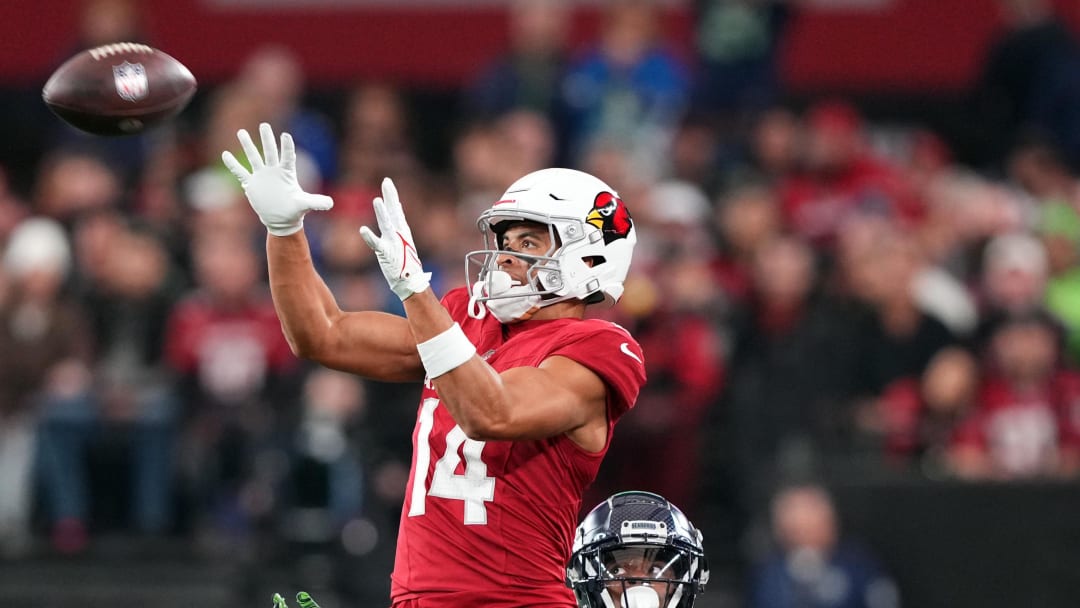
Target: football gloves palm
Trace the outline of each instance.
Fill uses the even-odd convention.
[[[424,273],[414,242],[410,227],[405,219],[403,209],[395,186],[390,178],[385,178],[382,183],[382,197],[374,198],[373,205],[380,234],[376,235],[368,226],[361,227],[360,232],[363,239],[375,253],[383,273],[393,292],[403,301],[414,294],[422,292],[430,286],[431,273]]]
[[[249,172],[230,151],[223,151],[222,158],[224,164],[240,183],[250,204],[270,234],[277,236],[288,236],[302,229],[304,215],[310,210],[329,210],[333,205],[333,200],[328,196],[303,192],[297,179],[295,146],[290,133],[281,133],[280,153],[270,125],[262,122],[259,128],[263,150],[261,156],[246,129],[239,130],[237,135],[251,168]]]

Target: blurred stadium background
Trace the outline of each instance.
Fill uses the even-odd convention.
[[[619,188],[642,234],[626,295],[617,309],[597,312],[629,327],[645,347],[650,381],[635,410],[623,420],[586,509],[619,488],[658,491],[677,503],[704,531],[714,577],[700,607],[1074,607],[1080,604],[1080,122],[1080,3],[1048,0],[801,0],[599,1],[337,0],[35,0],[0,4],[0,382],[0,597],[13,604],[52,607],[261,605],[276,591],[308,590],[327,608],[386,606],[396,525],[408,469],[417,388],[366,382],[299,362],[288,352],[267,297],[261,227],[218,159],[222,149],[236,149],[235,130],[265,121],[296,136],[306,187],[334,195],[337,207],[306,222],[318,265],[344,307],[399,310],[355,230],[365,222],[381,176],[395,178],[437,291],[463,283],[463,253],[478,244],[473,220],[517,175],[552,164],[587,169]],[[193,104],[171,125],[131,139],[96,139],[66,128],[41,103],[40,88],[53,69],[77,50],[115,41],[144,41],[187,63],[201,84]]]

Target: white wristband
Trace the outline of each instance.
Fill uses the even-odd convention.
[[[432,338],[417,345],[418,352],[428,377],[433,379],[446,373],[462,365],[473,357],[476,352],[475,347],[466,336],[458,323],[454,323],[452,327]]]

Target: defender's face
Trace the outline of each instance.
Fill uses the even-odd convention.
[[[627,592],[631,588],[641,586],[650,588],[657,596],[659,606],[665,606],[676,586],[662,581],[676,581],[680,579],[678,568],[683,562],[682,557],[669,551],[645,550],[638,548],[628,548],[611,551],[606,562],[606,569],[609,578],[614,579],[605,584],[616,608],[635,608],[640,601],[629,600],[624,603],[624,595],[639,595],[639,592]]]

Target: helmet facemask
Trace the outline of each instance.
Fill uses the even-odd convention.
[[[678,606],[683,597],[694,584],[689,574],[696,569],[695,557],[670,547],[653,545],[619,545],[598,549],[582,556],[581,562],[606,608],[661,608]]]
[[[469,315],[482,319],[487,309],[502,323],[528,320],[540,308],[577,297],[575,293],[568,293],[568,282],[590,266],[584,258],[565,255],[568,249],[579,247],[588,237],[584,222],[575,218],[546,216],[518,213],[509,218],[499,216],[489,211],[481,215],[478,225],[483,237],[485,248],[468,253],[466,257],[467,282],[471,287]],[[504,235],[511,228],[526,222],[542,225],[547,231],[549,246],[541,255],[510,250],[504,244]],[[524,284],[510,276],[500,265],[503,256],[512,256],[528,264]],[[599,281],[594,281],[595,289],[599,289]]]

